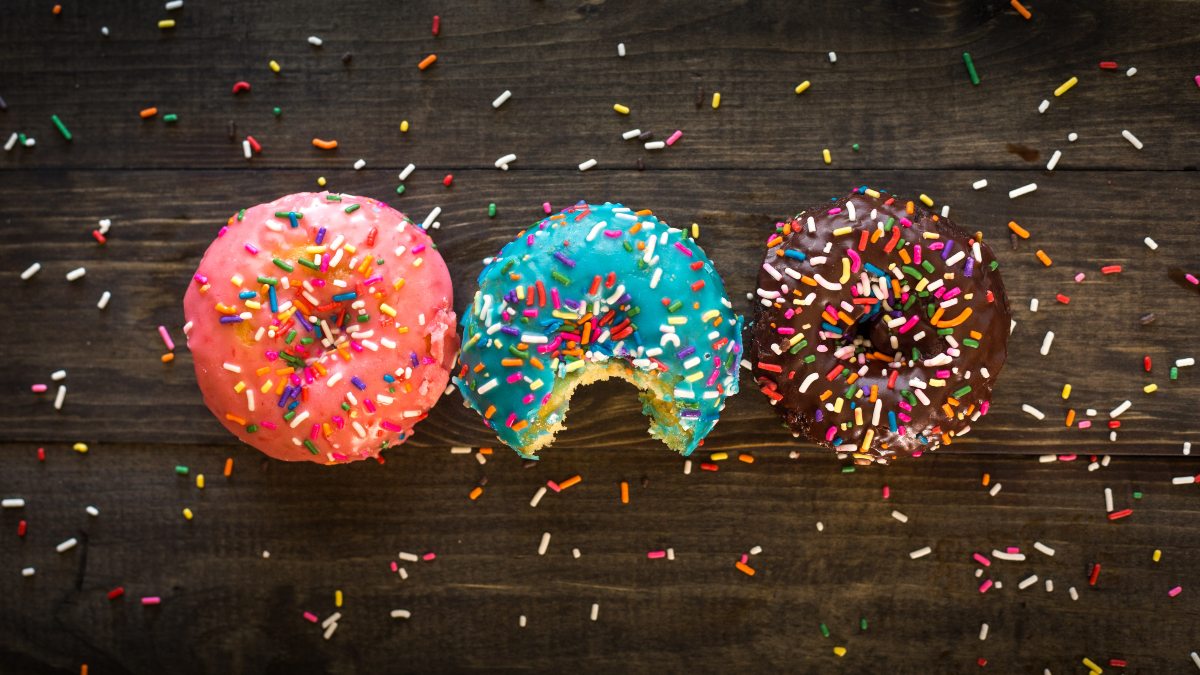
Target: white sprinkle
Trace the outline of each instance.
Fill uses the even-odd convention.
[[[992,552],[992,557],[1002,560],[1017,562],[1025,561],[1026,557],[1024,553],[1009,553],[994,548]]]
[[[1104,494],[1105,504],[1106,513],[1112,513],[1114,509],[1112,490],[1106,487],[1104,490]]]
[[[1012,190],[1008,193],[1011,200],[1021,196],[1028,194],[1037,190],[1037,183],[1031,183],[1024,186]]]
[[[261,554],[262,558],[265,559],[269,559],[270,557],[270,552],[267,550],[263,550]]]
[[[398,176],[400,181],[402,182],[408,178],[416,168],[414,164],[410,163],[405,168]]]
[[[828,56],[830,63],[836,63],[837,59],[837,56],[835,52],[831,51],[828,54]]]
[[[669,547],[667,550],[667,559],[671,561],[675,561],[675,556],[674,549]],[[756,547],[760,548],[761,551],[761,547]]]
[[[749,550],[749,555],[757,555],[761,554],[763,550],[761,546],[756,545]]]
[[[183,0],[171,0],[166,2],[164,8],[169,11],[182,8],[184,4]]]
[[[328,625],[324,631],[323,636],[325,640],[329,640],[337,629],[338,624],[335,622]]]
[[[599,612],[599,603],[593,603],[591,607],[590,618],[592,622],[597,621]]]
[[[1057,456],[1053,454],[1045,454],[1039,456],[1039,463],[1051,463],[1057,461]]]
[[[225,362],[223,364],[223,368],[228,371],[236,373],[240,373],[241,369],[240,365]]]
[[[402,609],[396,609],[390,611],[390,617],[394,619],[408,619],[412,616],[410,610]]]
[[[626,140],[630,140],[637,137],[641,134],[641,129],[632,129],[622,133],[622,139]]]
[[[818,521],[816,524],[816,528],[818,532],[823,532],[824,530],[824,526],[823,522]]]
[[[366,160],[361,158],[354,163],[353,167],[356,171],[360,170],[366,166]]]
[[[581,557],[581,553],[579,549],[577,548],[573,548],[572,551],[572,555],[574,559],[578,559]]]
[[[690,475],[692,468],[692,460],[685,460],[684,464],[683,471],[685,475]]]
[[[551,534],[548,532],[544,532],[542,536],[537,550],[539,556],[545,555],[549,545],[551,537]]]
[[[510,90],[506,90],[503,92],[493,100],[492,105],[493,109],[498,109],[502,105],[510,98],[512,94]]]
[[[979,635],[979,639],[982,641],[986,640],[988,634],[989,626],[987,623],[982,623],[980,629]]]
[[[31,278],[41,269],[41,265],[39,262],[35,262],[22,272],[20,276],[21,280],[27,280]]]
[[[1050,104],[1049,100],[1044,100],[1038,105],[1038,110],[1039,114],[1043,114],[1048,108]]]
[[[1172,478],[1172,485],[1183,485],[1192,484],[1196,483],[1195,476],[1178,476]]]
[[[53,381],[61,381],[67,377],[67,370],[62,369],[52,372],[50,376]]]
[[[494,166],[502,170],[507,170],[510,163],[516,161],[517,155],[513,153],[509,153],[499,158],[495,161]]]
[[[307,38],[307,42],[311,45],[317,47],[321,47],[324,41],[319,37],[314,35]]]
[[[109,35],[109,30],[107,26],[103,26],[101,29],[101,33],[104,37]]]
[[[66,391],[66,387],[61,385],[60,385],[57,391],[55,399],[54,406],[56,410],[61,410],[63,403],[65,399]]]
[[[15,145],[19,139],[19,132],[13,132],[9,139],[6,143],[4,147],[5,151],[10,151]]]
[[[430,226],[442,212],[442,208],[439,206],[435,206],[422,222],[421,226],[423,230],[428,230]]]
[[[397,555],[399,559],[406,562],[415,562],[419,561],[419,557],[415,554],[410,553],[406,552],[401,552]]]
[[[1200,669],[1200,655],[1196,651],[1190,652],[1190,656],[1197,668]]]
[[[1131,77],[1135,75],[1138,72],[1136,67],[1130,67],[1126,72],[1127,77]]]
[[[242,144],[243,154],[245,159],[249,160],[252,156],[252,149],[250,144],[248,140],[243,140]]]
[[[76,538],[71,538],[62,542],[56,546],[56,551],[59,553],[63,553],[75,547],[78,543]]]
[[[36,143],[36,139],[32,137],[27,137],[25,143],[25,147],[33,147]]]
[[[536,508],[538,504],[543,497],[547,493],[547,489],[544,485],[537,490],[530,502],[530,506]]]
[[[34,567],[27,567],[22,569],[22,575],[25,577],[30,577],[34,575],[36,571]]]
[[[25,500],[22,498],[7,498],[9,499],[4,499],[0,502],[0,506],[5,509],[22,508],[25,506]]]
[[[1060,150],[1055,150],[1051,158],[1047,164],[1046,169],[1052,172],[1061,158],[1062,154]]]
[[[100,512],[97,507],[92,505],[88,505],[85,510],[88,514],[90,516],[94,517],[98,517]]]
[[[1038,581],[1038,576],[1035,574],[1033,574],[1019,582],[1018,587],[1019,590],[1023,590],[1028,587],[1032,585]]]
[[[1137,149],[1139,150],[1143,149],[1143,143],[1132,133],[1128,130],[1122,130],[1121,135],[1128,141]]]
[[[1046,592],[1053,592],[1054,588],[1053,581],[1050,579],[1045,579],[1044,585]]]
[[[342,617],[342,612],[335,612],[324,620],[321,624],[322,628],[327,628],[328,626],[336,624]]]
[[[799,389],[800,393],[805,393],[811,384],[819,378],[819,373],[813,373],[809,374],[801,384]]]
[[[925,546],[925,547],[912,551],[909,555],[911,559],[917,559],[928,555],[932,552],[932,548],[929,546]]]
[[[1078,140],[1078,134],[1074,132],[1070,132],[1067,137],[1068,142],[1074,142]]]
[[[451,454],[470,454],[472,450],[470,447],[460,446],[455,446],[450,448]]]
[[[75,281],[86,275],[86,270],[83,266],[70,271],[66,275],[66,279],[69,281]]]
[[[305,410],[291,420],[289,424],[289,428],[295,428],[306,419],[309,417],[311,411]]]
[[[618,43],[617,48],[617,53],[619,57],[624,57],[626,54],[626,48],[624,42]]]
[[[519,627],[523,628],[526,627],[526,623],[527,623],[525,615],[520,615],[519,618]]]
[[[1028,414],[1032,416],[1040,421],[1045,419],[1045,415],[1041,411],[1034,407],[1028,404],[1022,404],[1021,409]]]
[[[1029,312],[1037,312],[1038,310],[1039,302],[1037,298],[1030,298]]]
[[[102,310],[106,308],[111,298],[111,293],[106,290],[102,294],[97,304],[98,309]]]
[[[976,181],[972,184],[973,189],[978,190],[985,188],[988,185],[988,181],[985,179],[981,179]]]
[[[1192,367],[1195,363],[1195,359],[1192,357],[1186,357],[1175,360],[1175,367]]]
[[[1055,550],[1052,548],[1039,542],[1035,542],[1033,545],[1035,549],[1044,554],[1051,557],[1055,555]]]
[[[644,144],[644,148],[647,150],[660,150],[665,148],[665,141],[651,141]]]
[[[1143,240],[1146,246],[1152,250],[1157,250],[1158,245],[1151,237],[1147,236]]]
[[[1044,356],[1048,354],[1055,335],[1053,331],[1047,331],[1040,348],[1040,354]]]
[[[1190,455],[1191,449],[1191,442],[1184,442],[1182,449],[1182,454],[1186,456]]]
[[[1069,593],[1073,601],[1077,601],[1079,596],[1074,586],[1069,587]]]
[[[592,158],[578,165],[579,170],[582,172],[594,167],[597,163],[597,159]]]
[[[1127,400],[1109,412],[1110,418],[1115,418],[1127,411],[1131,406],[1131,401]]]
[[[1001,491],[1002,487],[1001,483],[998,482],[993,485],[989,491],[990,496],[994,497]]]
[[[908,523],[908,516],[901,512],[897,510],[892,510],[891,516],[898,521],[902,523]]]

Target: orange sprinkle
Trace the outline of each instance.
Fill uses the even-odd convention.
[[[418,64],[418,68],[423,71],[433,64],[437,59],[437,54],[431,54],[426,57]]]
[[[175,355],[172,353],[167,353],[162,355],[161,360],[164,363],[168,363],[174,360]]]
[[[749,464],[754,464],[755,459],[752,455],[745,453],[739,453],[738,459],[743,462]]]
[[[146,119],[157,115],[158,111],[157,107],[151,107],[143,109],[139,112],[139,116],[143,119]]]
[[[489,455],[493,454],[493,448],[489,447],[483,447],[479,449],[479,453],[483,455]]]
[[[982,486],[987,487],[990,483],[990,474],[985,472],[982,477]]]
[[[62,8],[61,4],[57,4],[52,7],[52,12],[54,15],[58,15],[62,13]],[[86,671],[87,667],[85,664],[82,668],[82,672],[86,675]]]
[[[331,150],[338,147],[338,140],[324,140],[314,137],[311,142],[315,147],[326,150]]]
[[[226,477],[232,476],[231,475],[233,467],[233,457],[227,458],[224,466],[223,475]]]
[[[620,498],[622,504],[629,504],[629,484],[625,481],[620,482]]]
[[[1047,267],[1052,266],[1052,261],[1050,258],[1043,250],[1040,249],[1036,251],[1037,258]]]
[[[1075,417],[1075,413],[1074,409],[1069,409],[1066,416],[1065,423],[1065,427],[1072,427]]]
[[[483,487],[476,486],[469,494],[469,498],[472,500],[477,500],[479,496],[483,493]]]
[[[756,572],[755,570],[739,560],[735,562],[735,567],[742,572],[749,576],[754,576]]]
[[[501,360],[501,365],[507,367],[520,367],[524,365],[524,360],[517,358],[506,358]]]
[[[571,477],[559,483],[560,490],[564,490],[568,488],[577,484],[582,481],[581,475],[576,475]]]
[[[238,424],[244,426],[246,425],[246,420],[243,418],[235,415],[231,413],[226,413],[225,418]]]
[[[1030,233],[1014,221],[1009,221],[1008,226],[1010,230],[1021,238],[1026,239],[1030,238]]]
[[[489,405],[484,414],[485,419],[491,419],[495,413],[496,409],[494,405]]]
[[[1029,20],[1033,17],[1030,12],[1019,0],[1010,0],[1011,5],[1024,19]]]

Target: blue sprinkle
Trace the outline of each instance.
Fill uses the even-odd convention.
[[[278,313],[278,304],[276,291],[274,286],[268,286],[269,302],[272,313]]]
[[[394,376],[389,373],[384,373],[383,378],[386,382],[390,383],[394,383],[396,381]]]
[[[822,328],[827,331],[840,335],[843,333],[842,329],[827,322],[822,322]]]
[[[798,250],[790,249],[784,250],[784,255],[788,257],[803,261],[807,256],[802,252]]]
[[[352,300],[357,297],[357,293],[353,291],[351,292],[343,293],[334,295],[332,299],[336,302],[344,302],[348,300]]]
[[[254,298],[256,294],[254,291],[243,291],[238,294],[238,298],[244,300]]]
[[[295,212],[289,212],[288,215],[290,222],[291,228],[297,228],[299,223]]]
[[[898,431],[896,419],[896,415],[894,411],[888,411],[888,417],[889,429],[894,433]]]
[[[864,263],[863,266],[869,271],[873,274],[877,276],[882,276],[886,277],[888,275],[885,271],[870,263]]]

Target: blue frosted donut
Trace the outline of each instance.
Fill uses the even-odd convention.
[[[650,434],[685,456],[690,454],[716,424],[726,397],[737,392],[742,320],[733,310],[722,281],[708,257],[695,242],[646,211],[634,211],[619,204],[592,205],[582,202],[531,226],[485,264],[473,302],[462,318],[463,338],[459,373],[454,379],[467,404],[479,412],[498,438],[529,459],[562,429],[571,395],[578,386],[615,376],[638,386],[644,414],[651,418]]]

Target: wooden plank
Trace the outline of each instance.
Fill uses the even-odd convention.
[[[1034,20],[1025,21],[1006,3],[861,3],[709,2],[680,11],[668,3],[489,2],[456,8],[443,2],[339,3],[336,11],[315,0],[302,0],[282,11],[270,2],[192,3],[176,13],[68,2],[57,18],[36,2],[0,6],[0,73],[9,110],[0,117],[0,130],[26,130],[38,138],[38,148],[6,154],[0,167],[243,167],[240,138],[253,134],[267,149],[252,165],[334,171],[364,157],[372,166],[397,169],[410,162],[444,171],[483,168],[512,151],[521,167],[569,169],[594,156],[602,167],[631,166],[639,156],[660,168],[821,168],[821,149],[832,148],[835,167],[862,169],[949,168],[1030,168],[1043,166],[1056,148],[1065,152],[1059,169],[1195,169],[1200,128],[1185,119],[1200,51],[1200,37],[1177,28],[1200,23],[1200,5],[1144,0],[1061,2],[1034,8]],[[661,137],[682,128],[685,138],[667,152],[647,153],[618,134],[635,126]],[[66,144],[50,123],[50,114],[60,115],[76,138]],[[332,154],[310,146],[312,137],[337,138],[342,146]],[[970,51],[983,81],[973,87],[961,59]],[[1147,146],[1138,153],[1119,134],[1130,128]],[[1051,92],[1073,75],[1079,85],[1058,99]],[[514,97],[498,111],[489,103],[506,88]],[[415,64],[434,51],[440,60],[423,73]],[[138,110],[158,106],[161,117],[143,122]],[[253,84],[250,94],[230,94],[239,79]],[[430,19],[442,14],[441,36],[430,35]],[[178,24],[172,31],[155,28],[168,13]],[[1102,58],[1120,62],[1119,71],[1099,70]],[[628,117],[612,112],[617,101],[634,109]],[[229,121],[237,122],[236,144],[226,137]],[[800,97],[792,91],[804,79],[813,85]],[[721,109],[712,110],[709,95],[721,91]],[[326,40],[320,49],[305,42],[312,33]],[[180,115],[175,126],[160,121],[166,112]],[[283,66],[278,76],[266,67],[273,58]],[[1042,99],[1053,101],[1047,114],[1036,111]],[[617,42],[627,44],[628,56],[616,57]],[[407,135],[397,129],[404,118],[413,124]],[[1082,136],[1074,145],[1064,139],[1073,130]],[[1137,77],[1125,77],[1126,66],[1137,66]]]
[[[582,196],[598,199],[617,197],[638,208],[650,207],[673,224],[701,223],[701,241],[715,261],[737,306],[748,313],[763,238],[776,220],[863,182],[912,194],[924,192],[954,205],[952,217],[996,244],[1018,324],[1010,342],[1010,360],[999,382],[992,411],[952,452],[1178,454],[1184,440],[1197,439],[1196,371],[1185,367],[1176,382],[1166,376],[1171,362],[1195,354],[1197,293],[1168,280],[1169,270],[1193,265],[1191,221],[1161,213],[1161,205],[1196,203],[1200,189],[1191,174],[1168,172],[1069,172],[1045,179],[1035,172],[921,171],[669,171],[665,172],[601,171],[565,177],[555,171],[460,172],[456,186],[448,191],[429,173],[415,173],[404,196],[392,201],[418,221],[440,204],[442,228],[433,234],[454,273],[457,310],[461,313],[474,292],[481,261],[539,216],[545,199],[559,208]],[[234,210],[311,186],[311,171],[27,171],[7,176],[11,198],[0,204],[0,215],[10,235],[0,242],[7,277],[0,312],[9,319],[0,338],[7,365],[0,373],[0,423],[8,440],[58,444],[83,439],[103,443],[234,443],[202,405],[185,348],[170,366],[158,362],[164,348],[154,328],[166,324],[182,346],[180,298],[214,232]],[[581,391],[561,446],[634,449],[651,446],[636,397],[627,385],[606,383]],[[797,448],[765,400],[743,376],[743,394],[733,398],[707,445],[713,450]],[[454,392],[419,426],[413,448],[493,445],[494,439]],[[331,186],[344,191],[388,198],[395,177],[386,171],[330,173]],[[51,394],[34,396],[27,389],[61,367],[68,370],[66,407],[55,413]],[[1063,427],[1067,406],[1100,411],[1088,431]],[[1117,442],[1108,442],[1108,412],[1128,398],[1134,405],[1122,417]],[[115,218],[108,245],[99,246],[88,234],[99,217]],[[1034,232],[1012,251],[1006,224],[1012,218]],[[1010,201],[1007,189],[1036,180],[1043,186],[1031,195]],[[45,269],[25,284],[15,276],[36,259]],[[85,279],[69,284],[62,275],[80,265],[89,269]],[[1048,357],[1037,354],[1047,329],[1057,334]],[[1026,402],[1048,415],[1041,423],[1020,410]],[[106,288],[114,295],[103,313],[94,304]],[[1046,269],[1033,254],[1042,247],[1055,263]],[[977,193],[969,185],[983,174],[993,183]],[[1101,275],[1100,266],[1123,265],[1119,275]],[[498,203],[498,218],[485,217],[489,201]],[[1153,373],[1141,369],[1144,355],[1153,357]],[[1074,388],[1069,402],[1059,396],[1066,382]],[[1152,235],[1160,247],[1152,252],[1141,241]],[[1155,323],[1142,327],[1139,316],[1155,313]],[[1042,301],[1037,314],[1028,311],[1031,296]],[[1054,301],[1057,292],[1071,297],[1068,305]],[[1154,395],[1141,392],[1151,382],[1160,386]]]
[[[393,453],[384,467],[370,462],[334,469],[261,460],[250,450],[236,449],[233,476],[220,476],[228,446],[98,445],[85,455],[54,447],[41,465],[28,445],[4,443],[0,494],[25,498],[25,509],[0,512],[7,538],[20,517],[30,522],[27,537],[0,547],[0,588],[8,608],[0,616],[0,652],[7,667],[24,672],[76,672],[85,661],[93,672],[365,672],[527,668],[601,671],[662,669],[910,672],[971,670],[980,656],[1003,672],[1077,672],[1083,656],[1106,666],[1109,658],[1127,659],[1131,672],[1186,672],[1200,614],[1194,591],[1200,580],[1197,485],[1171,486],[1170,476],[1196,472],[1196,462],[1180,458],[1115,459],[1109,468],[1090,473],[1082,462],[1041,465],[1031,458],[941,456],[843,475],[831,457],[759,455],[755,464],[725,461],[718,472],[681,473],[682,460],[663,450],[560,449],[529,470],[509,455],[493,455],[486,465],[444,449]],[[335,589],[345,593],[339,629],[328,642],[301,614],[332,615]],[[531,507],[528,499],[546,482],[576,475],[584,481]],[[1132,507],[1132,516],[1110,523],[1104,512],[1103,488],[1112,487],[1116,508]],[[1027,553],[1025,562],[998,561],[990,551],[1011,545]],[[756,545],[751,579],[733,564]],[[400,562],[398,552],[437,554],[433,562]],[[984,471],[1003,488],[993,498],[979,480]],[[466,493],[486,476],[485,494],[471,502]],[[647,552],[669,548],[676,559],[648,560]],[[974,551],[993,559],[977,578]],[[621,480],[631,483],[629,505],[618,502]],[[54,546],[72,536],[77,548],[59,555]],[[544,531],[552,534],[545,556],[535,553]],[[1097,586],[1088,586],[1091,564],[1102,565]],[[1003,584],[981,595],[977,587],[986,578]],[[388,618],[397,607],[413,612],[408,621]],[[1053,558],[1032,549],[1035,540],[1055,549]],[[931,545],[931,555],[913,561],[909,553]],[[142,607],[143,596],[161,596],[158,607]],[[389,568],[393,560],[406,567],[407,581]],[[1022,591],[1017,584],[1033,573],[1040,580]],[[126,595],[112,602],[105,595],[119,585]],[[197,472],[207,477],[203,492],[192,486]],[[598,621],[589,621],[591,603],[600,603]],[[27,565],[37,568],[31,579],[16,573]],[[977,639],[983,622],[990,624],[987,641]],[[84,514],[86,504],[100,508],[97,519]]]

